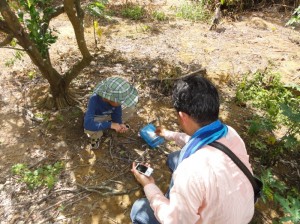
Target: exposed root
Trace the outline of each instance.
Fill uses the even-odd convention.
[[[38,107],[42,108],[51,109],[55,108],[59,110],[62,109],[79,104],[79,101],[76,99],[77,97],[76,93],[72,91],[71,91],[67,93],[68,94],[61,95],[55,98],[50,94],[49,94],[44,98],[41,101],[38,105]]]
[[[37,107],[38,105],[38,108],[43,108],[50,109],[54,108],[55,104],[55,103],[54,99],[52,95],[48,94],[49,95],[45,97],[38,103]]]
[[[134,188],[121,191],[115,190],[115,189],[108,186],[101,185],[95,186],[85,186],[78,183],[76,183],[76,185],[88,192],[92,192],[97,193],[103,196],[110,196],[115,195],[113,196],[119,195],[123,195],[130,194],[132,192],[140,189],[140,186],[138,186]]]

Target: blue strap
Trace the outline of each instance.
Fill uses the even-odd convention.
[[[228,130],[227,126],[224,124],[219,120],[216,121],[197,130],[191,137],[188,143],[182,148],[177,165],[185,159],[187,158],[194,153],[203,146],[213,142],[221,138],[227,134]]]

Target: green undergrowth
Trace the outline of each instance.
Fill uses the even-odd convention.
[[[19,182],[22,182],[26,184],[29,189],[35,189],[39,187],[44,186],[48,187],[49,189],[53,188],[58,179],[59,174],[62,172],[64,166],[62,162],[57,162],[52,165],[45,165],[35,169],[33,169],[24,164],[19,163],[12,166],[12,173],[18,178]]]
[[[236,94],[236,101],[238,105],[244,105],[251,110],[253,115],[247,120],[248,128],[249,143],[251,151],[255,151],[256,157],[263,170],[260,177],[264,184],[262,201],[265,203],[273,202],[283,214],[280,218],[276,219],[273,223],[282,223],[288,221],[295,223],[299,223],[300,219],[300,199],[299,188],[297,188],[297,183],[290,181],[276,169],[276,164],[283,159],[290,160],[291,163],[297,160],[293,161],[300,153],[300,144],[299,140],[300,126],[300,87],[297,85],[290,85],[282,83],[279,74],[269,71],[266,71],[248,75],[239,83]]]

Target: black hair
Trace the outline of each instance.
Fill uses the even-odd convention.
[[[202,126],[210,123],[218,119],[219,113],[219,109],[220,105],[218,92],[215,86],[208,80],[198,75],[193,75],[184,78],[178,81],[175,85],[172,96],[173,100],[173,106],[178,111],[184,112],[190,116],[198,123]]]

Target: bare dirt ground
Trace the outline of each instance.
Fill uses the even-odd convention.
[[[132,203],[143,195],[143,191],[130,173],[131,162],[135,160],[150,161],[155,170],[154,174],[157,184],[166,191],[170,175],[164,163],[167,153],[177,149],[172,143],[167,143],[160,149],[149,149],[138,136],[139,129],[149,122],[159,118],[162,124],[170,129],[177,130],[176,118],[168,94],[168,84],[160,85],[147,80],[156,77],[176,76],[190,72],[201,67],[206,68],[208,78],[218,86],[222,100],[221,117],[225,122],[239,131],[247,144],[247,137],[245,133],[245,119],[253,112],[234,104],[233,100],[236,83],[246,74],[269,68],[282,74],[283,82],[300,84],[300,37],[299,32],[283,26],[287,17],[273,8],[260,12],[256,12],[240,15],[237,21],[224,20],[217,31],[208,31],[209,24],[189,22],[181,19],[173,19],[163,22],[156,22],[147,20],[136,22],[115,17],[113,21],[100,24],[104,34],[99,39],[96,50],[92,28],[87,28],[86,37],[91,51],[98,54],[92,62],[73,83],[73,87],[79,91],[80,106],[59,111],[38,110],[35,104],[43,95],[47,94],[47,84],[26,56],[11,67],[4,65],[13,55],[13,50],[1,48],[0,53],[0,87],[0,154],[1,158],[0,171],[0,223],[130,223],[129,215]],[[140,99],[137,115],[130,121],[131,130],[122,136],[109,131],[104,137],[99,150],[91,150],[82,127],[82,120],[88,98],[93,88],[101,79],[112,75],[122,76],[133,82],[139,91]],[[52,164],[58,161],[63,161],[66,167],[54,189],[41,188],[30,190],[11,173],[11,166],[17,163],[23,163],[35,168],[45,164]],[[56,68],[63,73],[71,65],[79,56],[72,28],[65,15],[60,15],[51,25],[58,30],[59,39],[51,48],[52,61]],[[273,218],[281,215],[264,205],[264,210],[258,211],[252,223],[271,223]],[[183,1],[153,1],[150,9],[160,9],[170,13],[170,7]],[[31,114],[40,114],[43,119],[32,119]],[[30,78],[31,71],[36,71],[36,75]]]

